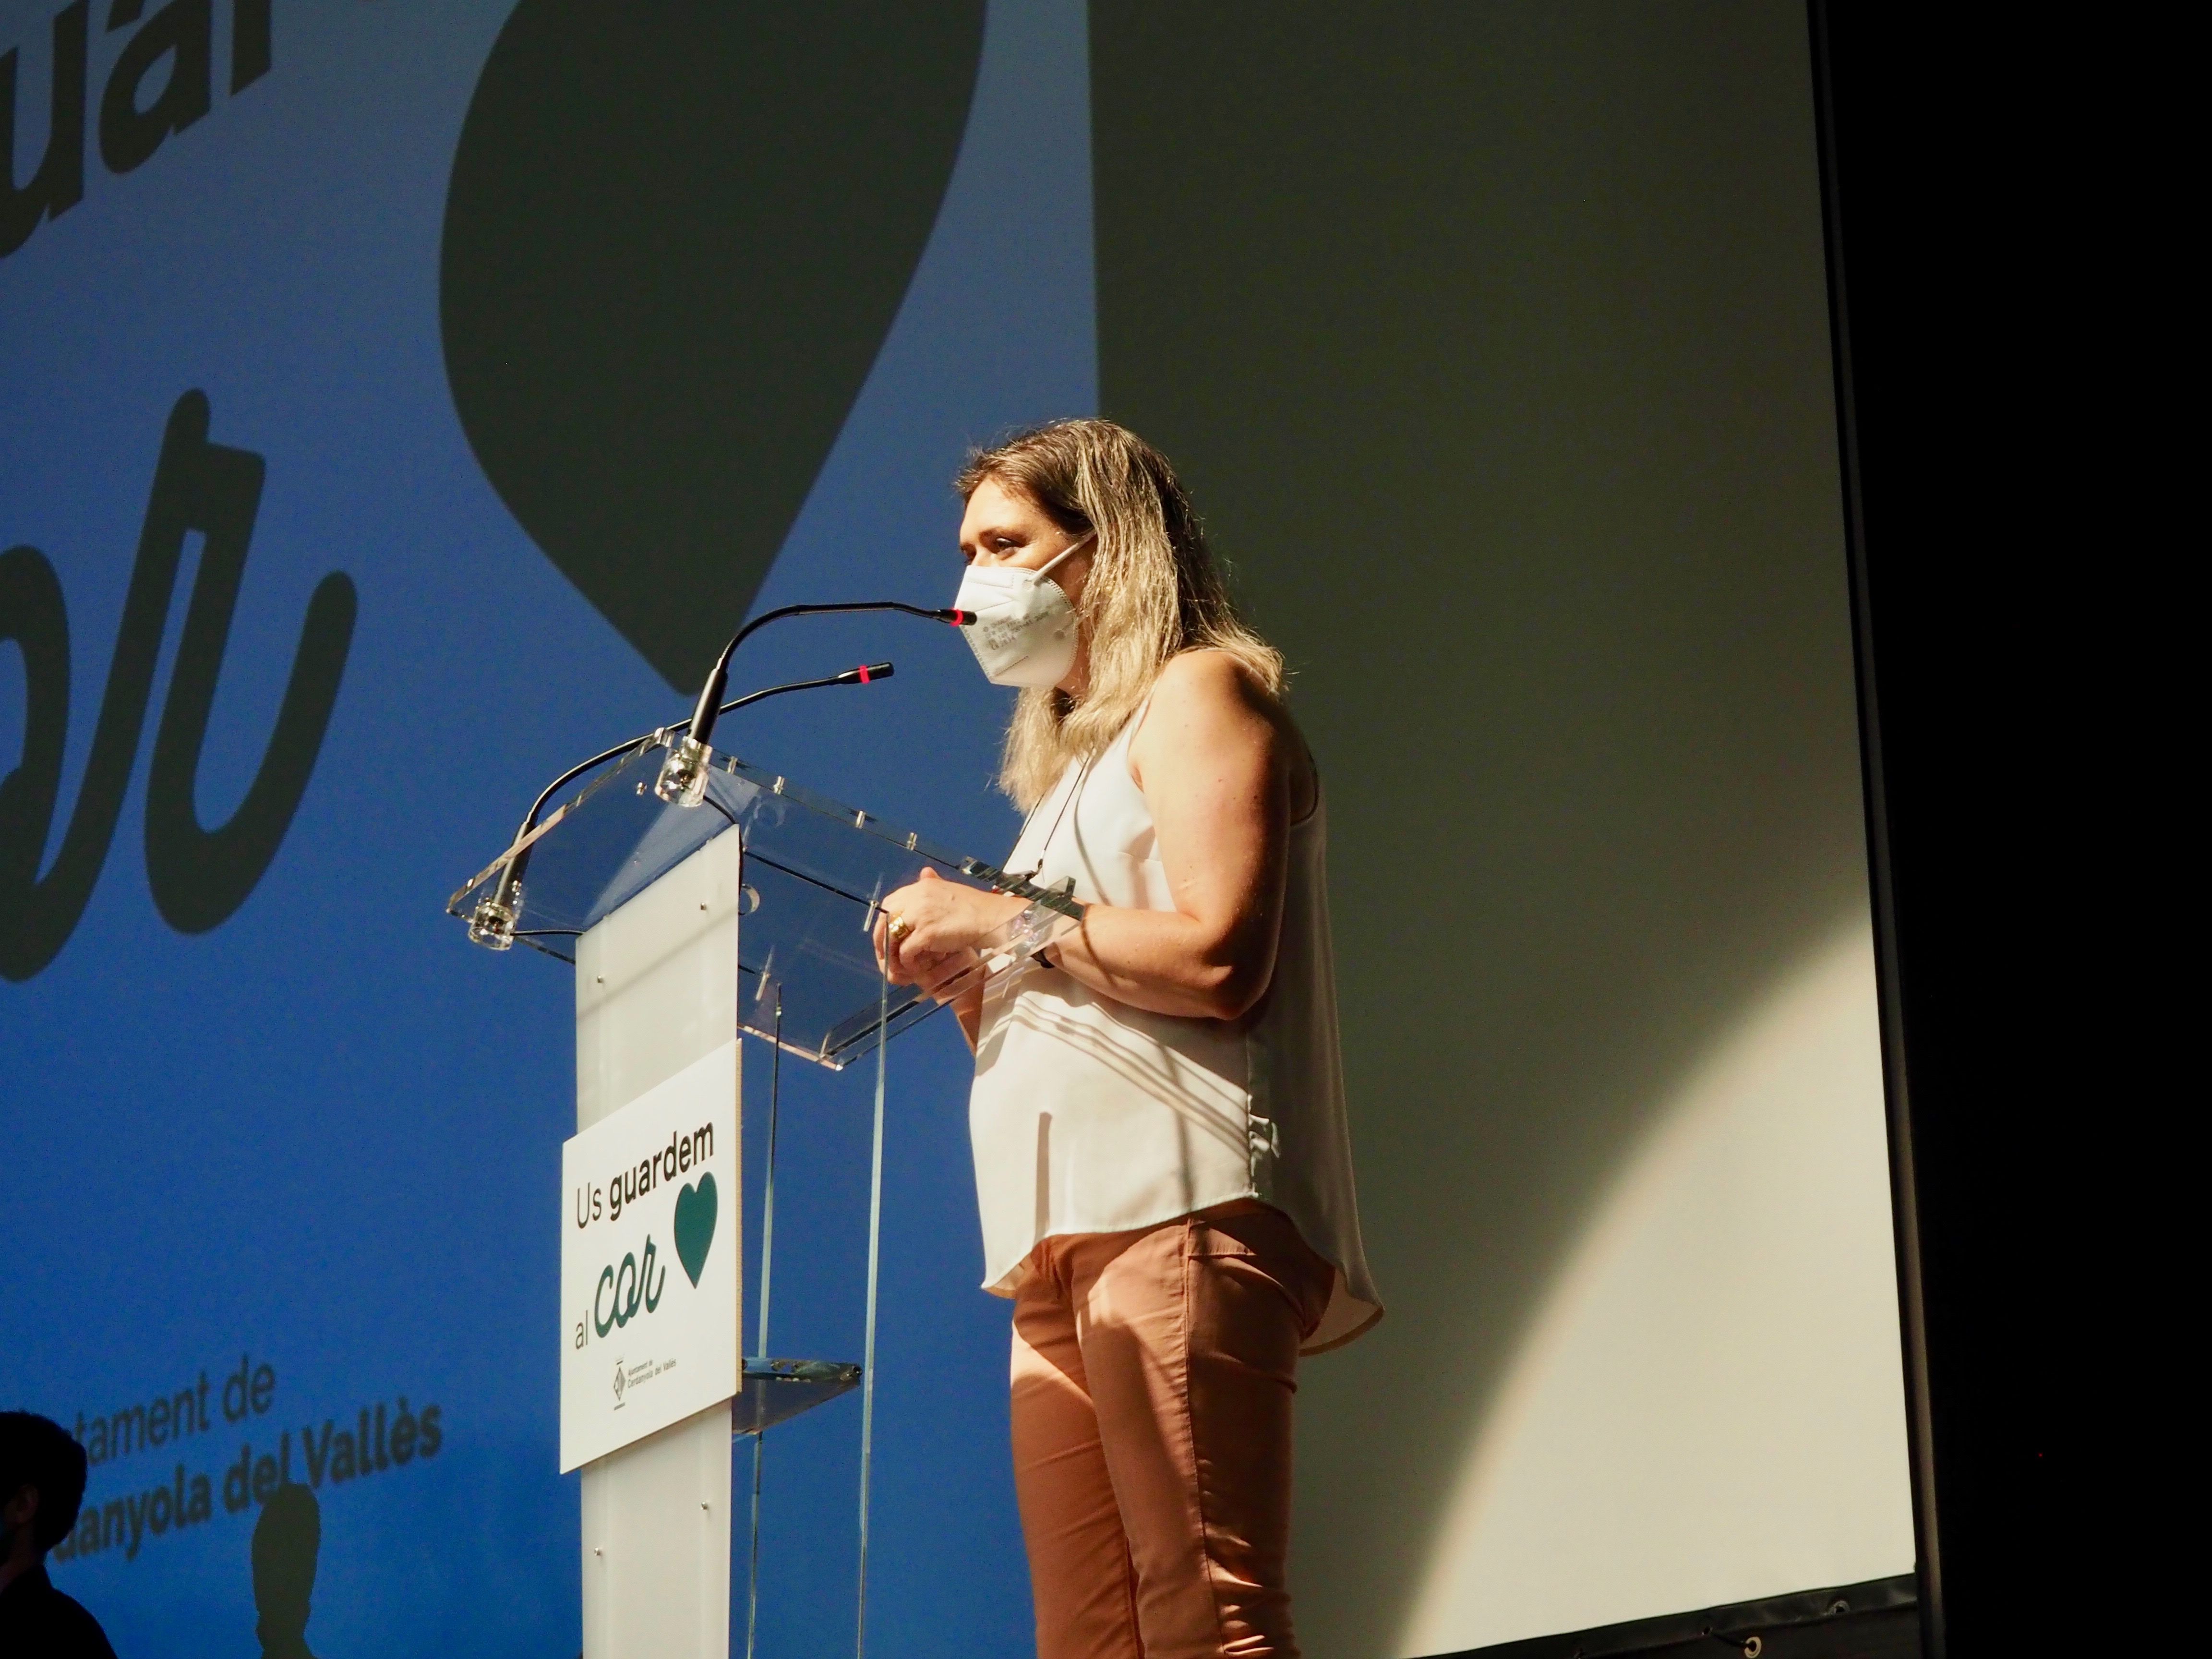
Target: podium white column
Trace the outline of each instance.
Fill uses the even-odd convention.
[[[583,1467],[581,1577],[584,1659],[726,1659],[729,1650],[732,1525],[732,1419],[726,1401]],[[580,936],[576,947],[577,1129],[583,1130],[738,1036],[738,925],[741,908],[740,836],[731,833],[713,840]],[[732,1182],[732,1239],[742,1240],[741,1191]]]

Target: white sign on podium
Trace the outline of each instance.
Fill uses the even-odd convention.
[[[740,1380],[737,1042],[724,1043],[568,1140],[563,1146],[560,1468],[565,1473],[734,1396]]]

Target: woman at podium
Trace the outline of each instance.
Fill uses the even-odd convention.
[[[1057,422],[975,456],[959,478],[967,634],[988,678],[1021,689],[1005,744],[1002,787],[1030,815],[1006,867],[1085,906],[1079,926],[1013,897],[925,878],[887,899],[878,946],[899,981],[943,984],[990,944],[1050,940],[956,1001],[977,1061],[969,1114],[989,1291],[1012,1298],[1012,1444],[1042,1657],[1296,1654],[1285,1580],[1297,1358],[1352,1340],[1382,1312],[1363,1255],[1343,1102],[1324,869],[1325,814],[1317,769],[1282,702],[1282,659],[1237,617],[1190,503],[1163,455],[1111,422]]]

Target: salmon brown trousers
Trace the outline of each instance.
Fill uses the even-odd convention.
[[[1036,1597],[1038,1659],[1198,1659],[1198,1656],[1296,1656],[1285,1575],[1291,1520],[1292,1410],[1298,1349],[1322,1316],[1335,1271],[1277,1210],[1248,1199],[1130,1233],[1048,1237],[1035,1249],[1015,1295],[1012,1370],[1012,1432],[1017,1491]]]

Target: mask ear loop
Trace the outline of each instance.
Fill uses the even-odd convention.
[[[1041,580],[1061,562],[1097,539],[1097,532],[1093,531],[1086,533],[1042,565],[1027,573],[1034,578]]]

